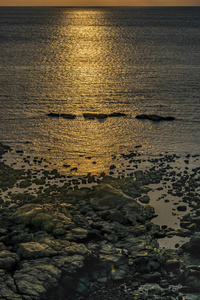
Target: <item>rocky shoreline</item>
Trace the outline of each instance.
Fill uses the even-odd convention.
[[[196,167],[189,173],[186,166],[183,171],[178,173],[171,169],[169,163],[177,158],[175,156],[164,156],[157,160],[152,168],[144,171],[137,170],[130,172],[128,177],[115,178],[104,174],[99,180],[89,175],[82,183],[95,181],[95,185],[91,188],[85,187],[78,188],[75,181],[69,183],[56,170],[50,171],[44,171],[40,179],[35,178],[30,170],[16,170],[1,161],[0,166],[0,186],[1,190],[0,199],[1,206],[0,221],[0,299],[13,300],[30,300],[53,299],[65,300],[86,299],[93,300],[106,299],[199,299],[200,295],[200,209],[199,192],[200,168]],[[174,231],[171,227],[154,225],[155,212],[154,207],[150,206],[148,193],[152,189],[151,185],[161,183],[168,186],[168,193],[182,198],[182,203],[176,205],[176,211],[186,211],[180,222],[181,228]],[[174,249],[164,249],[159,246],[159,238],[178,236],[188,237],[188,242],[180,246],[178,243]],[[34,195],[28,192],[15,194],[10,191],[16,184],[20,189],[29,188],[32,184],[38,185],[38,192]],[[63,185],[47,184],[47,179],[52,180],[56,178],[62,180]],[[0,144],[0,157],[10,148]],[[3,199],[3,192],[7,192],[7,200]],[[130,160],[135,156],[130,154],[126,158]],[[115,165],[110,168],[112,176]],[[188,206],[191,212],[186,212]]]

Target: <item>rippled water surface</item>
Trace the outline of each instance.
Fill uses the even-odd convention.
[[[44,157],[61,169],[64,163],[78,168],[78,174],[84,174],[90,172],[98,173],[107,169],[111,162],[111,156],[134,150],[135,146],[142,145],[141,152],[147,154],[157,154],[165,152],[183,154],[187,153],[196,154],[200,152],[200,103],[199,99],[200,57],[200,8],[183,8],[28,8],[0,8],[0,42],[0,78],[1,82],[0,99],[0,115],[1,141],[17,149],[21,149],[36,156]],[[137,120],[135,116],[142,113],[154,113],[159,115],[176,117],[176,121],[154,123],[150,121]],[[104,120],[86,120],[82,115],[87,112],[100,113],[109,113],[117,112],[126,113],[125,117],[108,118]],[[76,114],[76,118],[72,120],[61,118],[51,118],[46,115],[51,112]]]

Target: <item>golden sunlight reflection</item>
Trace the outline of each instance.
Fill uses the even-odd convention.
[[[110,48],[113,47],[114,41],[109,41],[106,30],[106,26],[95,26],[95,22],[100,18],[106,18],[105,12],[100,10],[73,10],[69,13],[63,13],[60,20],[61,24],[55,43],[59,44],[59,52],[54,54],[53,61],[54,67],[49,74],[52,84],[52,89],[51,96],[55,98],[52,110],[58,113],[72,113],[77,116],[75,120],[57,119],[53,120],[49,120],[49,137],[53,146],[49,154],[59,161],[61,171],[66,171],[64,166],[70,166],[72,173],[85,174],[90,172],[97,174],[108,169],[112,160],[111,155],[119,151],[117,148],[119,144],[118,140],[121,134],[123,135],[118,127],[116,118],[108,118],[104,120],[88,120],[83,117],[83,113],[110,113],[114,112],[115,107],[111,105],[113,95],[110,95],[110,87],[114,81],[118,80],[115,75],[109,68],[110,54]],[[85,19],[90,19],[90,26],[85,26]],[[59,150],[59,139],[61,139],[61,146]],[[62,105],[59,104],[62,98]]]

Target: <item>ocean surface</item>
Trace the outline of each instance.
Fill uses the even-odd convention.
[[[110,8],[4,8],[0,7],[0,141],[18,150],[24,150],[25,154],[44,158],[61,170],[66,170],[66,165],[76,168],[77,174],[99,173],[108,169],[112,161],[112,156],[133,151],[138,145],[141,154],[154,155],[166,153],[183,155],[200,153],[200,7]],[[126,117],[115,117],[102,120],[85,120],[83,113],[112,113],[114,112],[126,113]],[[176,117],[174,121],[153,122],[148,120],[137,120],[135,116],[142,113]],[[76,114],[76,118],[72,120],[61,118],[51,118],[46,115],[51,112]]]

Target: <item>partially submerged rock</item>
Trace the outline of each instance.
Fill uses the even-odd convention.
[[[98,113],[84,113],[83,115],[85,119],[92,119],[90,120],[97,119],[105,119],[109,117],[119,117],[126,116],[126,114],[125,113],[115,112],[110,114]]]
[[[65,119],[75,119],[76,117],[76,115],[67,113],[63,113],[59,114],[60,113],[54,113],[52,112],[47,114],[48,117],[57,118],[61,117]]]
[[[140,114],[142,115],[137,115],[136,117],[137,119],[146,120],[144,119],[150,120],[155,122],[162,121],[171,121],[175,120],[175,118],[170,116],[168,117],[159,116],[154,114],[146,115],[148,114]]]
[[[60,115],[62,118],[69,119],[75,119],[76,117],[76,115],[72,114],[61,113]]]

